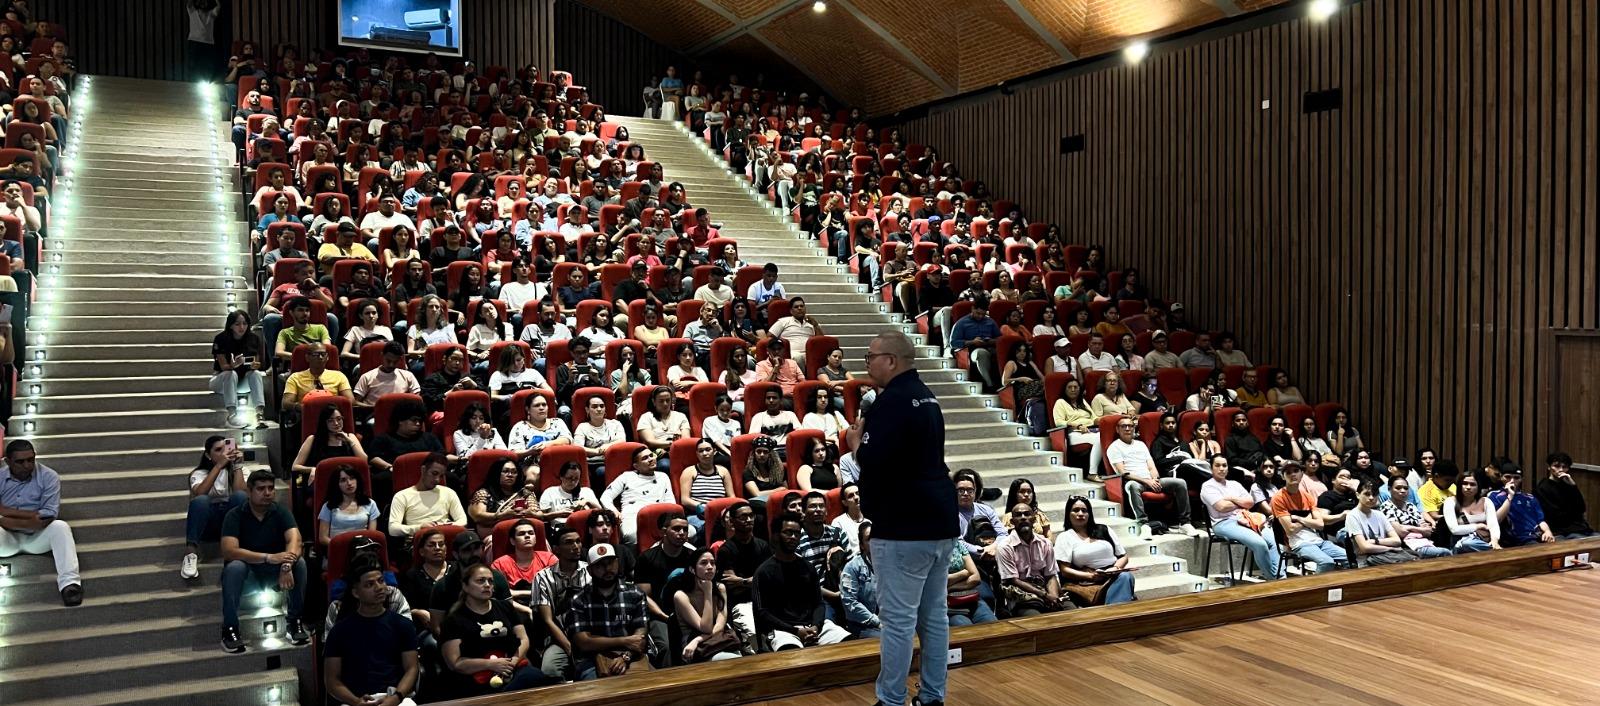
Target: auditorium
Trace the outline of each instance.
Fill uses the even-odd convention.
[[[1594,704],[1600,679],[1572,659],[1600,640],[1600,355],[1600,5],[1578,0],[0,0],[0,703],[22,706],[717,706],[1185,706],[1195,704]]]

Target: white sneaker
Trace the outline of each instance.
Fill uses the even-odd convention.
[[[1183,523],[1179,529],[1191,536],[1204,534],[1190,523]]]
[[[185,579],[193,579],[198,578],[199,574],[198,567],[198,555],[192,552],[186,554],[182,561],[180,571],[180,576]]]

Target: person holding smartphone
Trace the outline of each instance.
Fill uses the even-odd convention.
[[[264,349],[262,341],[252,330],[249,316],[243,309],[228,313],[224,329],[213,340],[214,374],[209,384],[210,389],[220,397],[228,414],[227,426],[244,428],[251,425],[239,417],[238,404],[242,393],[246,393],[249,404],[255,409],[255,428],[265,428],[265,399],[263,389],[264,375],[259,366],[259,357]]]

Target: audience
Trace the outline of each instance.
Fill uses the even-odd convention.
[[[658,471],[657,455],[649,448],[638,448],[632,455],[633,468],[620,474],[607,485],[600,499],[601,505],[616,512],[620,519],[620,529],[623,540],[631,544],[637,544],[636,520],[639,510],[649,504],[675,502],[670,480],[666,472]]]
[[[1454,551],[1458,553],[1478,552],[1501,548],[1502,529],[1496,505],[1482,490],[1490,484],[1487,474],[1479,470],[1462,475],[1452,496],[1445,498],[1441,512],[1451,535],[1455,538]]]
[[[337,616],[323,648],[324,687],[330,697],[347,706],[411,706],[421,671],[417,633],[408,615],[396,613],[388,609],[387,598],[393,588],[385,584],[382,564],[352,561],[345,574],[349,597],[339,602]]]
[[[538,572],[533,582],[531,604],[537,613],[545,638],[542,653],[541,669],[547,677],[563,681],[569,680],[571,675],[573,644],[567,633],[567,619],[574,595],[588,586],[590,577],[587,564],[583,559],[583,536],[576,528],[564,526],[553,533],[551,545],[557,561]]]
[[[1281,465],[1286,485],[1274,494],[1269,504],[1271,515],[1276,519],[1286,545],[1298,558],[1316,563],[1318,573],[1330,572],[1348,560],[1346,551],[1335,543],[1325,539],[1322,533],[1331,528],[1316,512],[1318,501],[1300,486],[1305,469],[1298,462],[1290,461]],[[1344,527],[1351,527],[1347,516]]]
[[[999,548],[996,557],[1000,577],[1003,582],[1003,600],[1004,612],[1011,617],[1023,617],[1061,610],[1072,606],[1062,599],[1059,571],[1052,546],[1046,538],[1034,531],[1034,509],[1026,503],[1019,503],[1011,508],[1010,534],[996,543]]]
[[[1489,499],[1498,509],[1499,521],[1506,523],[1501,534],[1502,546],[1519,546],[1525,544],[1551,542],[1555,540],[1555,536],[1548,525],[1539,502],[1532,494],[1522,491],[1522,469],[1514,463],[1507,462],[1499,467],[1502,487],[1489,493]]]
[[[1238,481],[1228,479],[1229,465],[1225,457],[1214,457],[1211,463],[1211,478],[1202,486],[1200,496],[1209,513],[1212,533],[1234,543],[1244,546],[1253,555],[1257,569],[1268,581],[1281,578],[1279,549],[1274,531],[1263,516],[1250,510],[1255,502]]]
[[[420,530],[446,524],[465,527],[468,518],[456,492],[444,484],[448,461],[444,454],[435,452],[430,454],[424,462],[416,485],[396,492],[391,503],[388,524],[388,535],[401,539],[396,544],[408,550],[413,536]]]
[[[530,664],[527,657],[530,644],[526,629],[519,615],[503,600],[495,597],[496,578],[492,569],[483,563],[472,563],[461,571],[461,598],[445,613],[440,632],[440,648],[443,661],[450,670],[445,691],[450,697],[455,698],[531,688],[555,681]]]
[[[208,438],[201,458],[189,477],[190,499],[186,523],[186,552],[181,561],[180,576],[187,581],[199,578],[199,544],[206,540],[214,540],[219,537],[223,520],[231,510],[247,503],[247,489],[242,464],[244,455],[232,439],[215,435]],[[10,498],[0,499],[0,506],[17,509]]]
[[[1548,475],[1534,490],[1550,530],[1562,539],[1578,539],[1596,535],[1586,518],[1586,503],[1571,474],[1572,458],[1567,452],[1557,451],[1548,455],[1546,459]]]

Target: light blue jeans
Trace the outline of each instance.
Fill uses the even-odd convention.
[[[1282,577],[1277,574],[1280,555],[1271,526],[1264,527],[1259,534],[1248,527],[1239,524],[1236,518],[1230,516],[1223,520],[1212,522],[1212,533],[1244,546],[1253,554],[1256,565],[1263,576],[1271,581]]]
[[[1105,605],[1111,605],[1135,601],[1134,585],[1135,581],[1133,573],[1119,573],[1111,582],[1105,595]]]
[[[920,688],[918,698],[922,701],[944,700],[947,680],[947,655],[949,643],[949,623],[947,611],[947,571],[954,540],[899,541],[871,538],[872,558],[879,585],[880,649],[880,672],[876,681],[876,698],[888,706],[904,706],[907,700],[906,678],[911,665],[913,632],[921,639],[922,658],[919,670]]]
[[[1306,543],[1296,548],[1292,551],[1302,559],[1315,562],[1317,569],[1317,573],[1326,573],[1336,569],[1336,563],[1343,563],[1347,561],[1347,554],[1343,548],[1326,539],[1316,543]]]
[[[1487,541],[1481,539],[1475,534],[1470,534],[1464,536],[1456,542],[1453,553],[1460,554],[1478,552],[1490,551],[1492,547]]]

